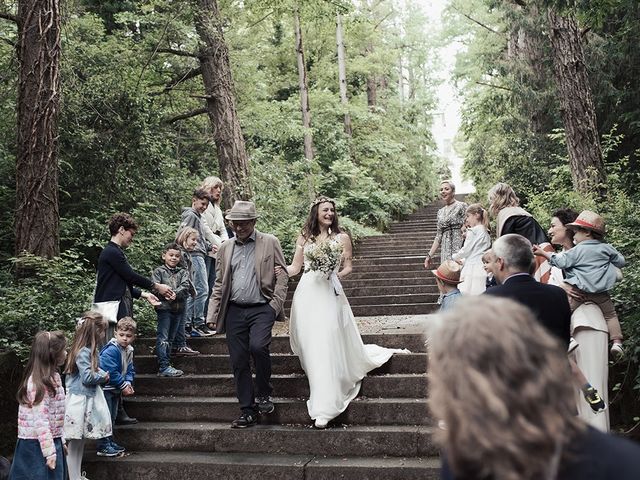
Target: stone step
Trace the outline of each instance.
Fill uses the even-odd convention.
[[[419,353],[426,352],[424,340],[423,336],[410,333],[394,333],[387,334],[383,333],[375,334],[365,334],[361,336],[364,344],[376,344],[384,347],[393,348],[406,348],[414,353]],[[204,354],[228,354],[225,335],[215,335],[215,336],[203,338],[190,338],[188,341],[191,347],[199,351]],[[270,350],[272,354],[291,354],[290,343],[289,336],[274,336],[272,340]],[[135,344],[137,353],[146,354],[150,354],[155,345],[155,338],[146,337],[137,339]]]
[[[425,255],[408,255],[399,257],[391,256],[377,257],[373,258],[369,257],[365,258],[354,258],[353,265],[354,270],[358,269],[363,266],[383,265],[387,266],[404,265],[408,264],[424,266]]]
[[[390,315],[421,315],[434,313],[441,307],[436,303],[416,303],[412,304],[399,304],[383,305],[351,306],[355,317]]]
[[[259,425],[243,430],[230,428],[229,422],[220,423],[184,422],[147,422],[134,425],[117,427],[115,434],[119,444],[132,451],[161,451],[167,449],[171,451],[232,452],[287,454],[341,456],[378,456],[401,457],[416,456],[423,457],[439,455],[431,439],[432,428],[425,426],[366,426],[332,427],[322,431],[312,428],[311,424],[307,425]]]
[[[428,249],[424,244],[420,246],[417,246],[393,248],[382,247],[375,246],[358,249],[353,258],[357,259],[384,256],[392,257],[415,256],[426,256]]]
[[[357,241],[357,245],[364,244],[384,242],[410,242],[421,241],[425,239],[425,232],[416,232],[412,233],[402,232],[397,233],[389,233],[384,235],[363,237]],[[435,232],[432,233],[435,235]]]
[[[405,285],[396,285],[392,286],[378,285],[370,286],[364,282],[362,286],[358,287],[343,287],[346,295],[348,299],[359,297],[376,296],[401,295],[411,295],[438,294],[438,290],[434,280],[431,284]],[[290,286],[286,299],[291,300],[295,292],[294,288]]]
[[[166,396],[233,397],[236,393],[233,375],[229,374],[193,374],[170,378],[160,377],[154,374],[147,374],[137,375],[135,383],[136,394],[144,396],[162,395]],[[426,398],[426,374],[403,374],[368,376],[363,379],[359,396],[373,398]],[[308,380],[304,374],[278,374],[271,377],[271,383],[277,395],[291,397],[309,397],[309,389]]]
[[[188,374],[196,373],[201,374],[218,374],[231,372],[230,360],[228,354],[213,355],[209,354],[203,354],[195,357],[178,357],[172,358],[172,365]],[[426,372],[427,358],[426,353],[413,353],[392,356],[387,363],[372,371],[367,375],[372,376],[390,374],[420,374]],[[292,354],[271,354],[273,375],[284,374],[299,374],[303,373],[298,357]],[[135,366],[137,374],[154,374],[158,371],[157,358],[153,355],[141,355],[135,354]]]
[[[364,284],[366,280],[373,279],[391,278],[398,279],[413,279],[410,281],[414,281],[417,279],[422,279],[426,280],[434,277],[428,270],[424,269],[424,264],[422,270],[399,271],[395,269],[386,271],[375,270],[367,271],[360,271],[354,272],[349,275],[348,280],[357,281],[363,281]]]
[[[393,267],[388,270],[392,272],[405,271],[425,271],[424,264],[424,257],[421,261],[417,260],[412,263],[408,263],[408,261],[401,263],[394,263],[390,265]],[[383,273],[385,269],[383,263],[382,267],[380,264],[358,264],[353,267],[353,273],[360,273],[379,272]]]
[[[178,419],[191,422],[229,422],[240,414],[237,397],[218,397],[168,396],[151,396],[135,395],[125,399],[126,412],[142,422],[169,422]],[[425,398],[374,398],[358,397],[352,401],[347,409],[334,420],[334,424],[383,425],[430,425],[431,421]],[[285,398],[273,397],[277,409],[272,414],[260,416],[260,424],[310,424],[305,398]]]
[[[404,304],[427,303],[437,302],[439,295],[437,291],[433,290],[431,293],[423,293],[417,294],[411,293],[387,295],[356,296],[348,297],[349,302],[352,308],[358,306],[392,305],[399,304]],[[290,308],[292,300],[288,299],[285,302],[285,309]]]
[[[434,457],[423,458],[419,457],[404,458],[390,457],[326,457],[310,455],[286,455],[233,453],[185,452],[141,452],[128,456],[107,459],[90,454],[85,457],[83,465],[87,472],[87,477],[93,480],[111,480],[115,479],[144,480],[164,478],[174,480],[191,480],[195,479],[230,480],[274,479],[283,480],[434,480],[439,478],[439,460]]]
[[[436,286],[435,277],[425,270],[425,277],[409,278],[404,278],[400,277],[396,278],[385,277],[376,276],[365,280],[361,279],[351,279],[351,275],[347,279],[341,280],[341,283],[346,292],[350,292],[351,289],[375,287],[375,286],[386,287],[409,287]],[[289,291],[294,291],[298,284],[297,279],[289,283]]]

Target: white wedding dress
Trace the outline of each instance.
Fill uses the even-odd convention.
[[[306,402],[311,419],[323,424],[336,417],[343,412],[359,392],[362,380],[369,371],[386,363],[394,353],[411,353],[405,349],[391,349],[373,345],[364,345],[348,301],[344,293],[336,294],[336,289],[325,273],[310,271],[302,275],[293,298],[290,319],[290,339],[292,351],[298,356],[308,379],[310,387],[310,399]],[[308,243],[304,248],[305,260],[305,267],[308,267],[307,253],[317,245]],[[329,241],[338,242],[335,238]]]

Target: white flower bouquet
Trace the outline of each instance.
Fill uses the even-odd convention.
[[[343,247],[341,243],[336,241],[318,243],[314,248],[309,249],[305,254],[307,260],[307,264],[304,272],[315,271],[321,272],[327,275],[330,275],[340,263],[343,250]]]

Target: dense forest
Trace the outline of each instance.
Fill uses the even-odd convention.
[[[95,260],[107,238],[106,219],[117,210],[131,212],[142,226],[127,256],[137,271],[146,272],[158,263],[161,245],[174,236],[181,207],[189,204],[191,191],[207,175],[219,175],[225,182],[224,199],[252,198],[262,215],[257,228],[277,234],[288,253],[305,216],[310,198],[319,192],[336,198],[344,223],[354,236],[383,229],[391,221],[430,200],[440,179],[448,175],[448,167],[437,154],[431,132],[440,67],[439,48],[454,41],[460,44],[453,78],[462,102],[463,127],[455,145],[477,190],[474,198],[485,202],[487,188],[499,180],[512,184],[529,210],[546,226],[553,210],[562,206],[593,209],[608,217],[609,241],[623,251],[628,261],[624,280],[614,292],[629,347],[617,388],[632,396],[640,384],[637,367],[640,360],[639,174],[640,138],[640,6],[636,0],[449,0],[440,29],[415,0],[188,0],[180,1],[154,0],[1,0],[0,5],[0,205],[0,347],[22,351],[38,327],[71,329],[74,316],[89,305],[95,278]],[[139,318],[150,327],[154,312],[140,306]]]
[[[28,54],[21,50],[20,15],[40,2],[4,2],[0,24],[1,99],[0,114],[0,201],[7,211],[0,223],[0,251],[3,283],[1,347],[18,347],[41,325],[69,327],[75,315],[90,304],[97,255],[107,238],[106,219],[117,210],[131,212],[142,226],[128,255],[137,271],[146,272],[159,262],[160,247],[176,233],[181,207],[189,204],[193,188],[207,175],[219,175],[225,182],[226,207],[236,198],[252,198],[262,214],[257,228],[276,234],[288,250],[298,234],[312,196],[319,192],[336,198],[346,226],[357,236],[367,228],[384,228],[392,218],[423,204],[447,169],[437,157],[430,131],[434,97],[435,29],[428,28],[429,20],[411,2],[245,1],[74,1],[44,3],[58,11],[59,42],[47,49],[59,48],[59,68],[41,77],[56,75],[58,101],[48,134],[35,135],[54,139],[54,166],[44,166],[50,159],[37,158],[35,166],[27,167],[18,137],[19,104],[34,99],[23,91],[21,72]],[[34,205],[20,192],[20,184],[38,178],[38,188],[45,188],[43,168],[52,168],[57,177],[58,206]],[[43,246],[42,237],[58,232],[60,239]],[[21,233],[20,222],[26,216],[31,231]],[[153,319],[153,311],[143,308],[139,317]]]

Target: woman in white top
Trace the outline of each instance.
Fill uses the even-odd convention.
[[[202,215],[204,235],[207,241],[212,245],[212,249],[205,258],[208,280],[208,290],[207,307],[215,281],[215,257],[221,244],[229,238],[220,206],[223,183],[220,178],[213,176],[209,176],[204,179],[199,188],[204,190],[208,193],[210,202],[208,207]],[[207,326],[210,330],[215,331],[216,327],[214,322],[209,321],[207,313],[204,314],[207,319]],[[205,308],[205,313],[209,310]]]
[[[591,385],[598,391],[604,402],[608,405],[608,328],[601,311],[596,304],[587,304],[580,305],[573,313],[571,319],[571,325],[572,335],[578,346],[573,353],[577,365]],[[564,226],[577,218],[578,213],[570,209],[560,209],[554,212],[548,232],[552,244],[559,246],[564,250],[570,250],[573,246],[573,232]],[[593,427],[606,432],[610,430],[609,410],[596,414],[585,401],[580,392],[576,391],[576,401],[579,417]],[[563,287],[567,287],[562,271],[556,267],[552,267],[549,283]],[[569,291],[570,295],[576,293]]]
[[[487,211],[479,204],[471,204],[466,211],[466,224],[468,227],[462,249],[453,255],[452,259],[458,262],[464,261],[461,273],[461,282],[458,287],[463,294],[468,294],[477,295],[483,293],[486,288],[486,273],[482,261],[482,256],[487,250],[491,248],[491,241],[488,230],[489,224],[489,216]]]

